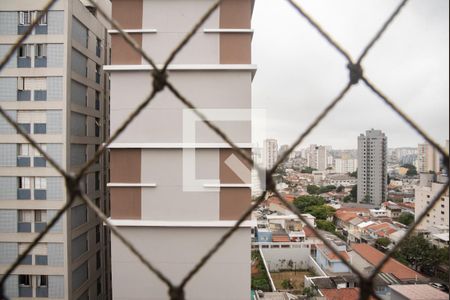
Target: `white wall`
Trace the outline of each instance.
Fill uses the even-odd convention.
[[[310,248],[263,248],[262,251],[263,253],[270,271],[275,273],[281,269],[291,269],[288,265],[288,261],[292,260],[295,266],[298,270],[303,269],[309,269],[308,260],[310,253]],[[286,262],[281,263],[283,259]]]

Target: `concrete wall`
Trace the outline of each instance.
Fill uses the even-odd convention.
[[[120,230],[141,253],[175,283],[179,283],[186,274],[225,232],[228,228],[165,228],[143,227],[121,227]],[[187,285],[185,290],[187,299],[210,300],[214,294],[214,299],[229,300],[248,300],[250,288],[250,228],[240,228],[230,239],[211,259]],[[116,238],[112,235],[112,256],[113,278],[112,285],[115,300],[130,299],[168,300],[167,287],[159,280]]]
[[[299,270],[303,270],[308,269],[309,265],[308,263],[310,254],[310,248],[306,248],[307,245],[301,245],[305,248],[262,248],[261,250],[264,254],[268,267],[271,272],[277,272],[284,269],[291,269],[288,264],[289,261],[292,261],[295,269]]]

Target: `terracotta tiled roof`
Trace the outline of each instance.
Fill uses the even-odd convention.
[[[396,277],[401,280],[424,279],[425,277],[419,273],[407,267],[394,259],[390,258],[380,271],[386,273],[391,273]],[[359,255],[372,265],[375,266],[379,264],[385,255],[373,247],[367,244],[352,244],[352,249]]]
[[[272,236],[272,241],[275,242],[290,242],[290,240],[289,236],[285,235],[276,235]]]
[[[359,288],[346,288],[342,289],[322,289],[320,290],[324,296],[327,300],[358,300],[359,298]]]
[[[335,216],[336,218],[344,222],[347,222],[354,218],[358,216],[357,213],[353,212],[338,212],[340,213],[336,213]]]
[[[341,208],[336,211],[339,212],[354,212],[369,213],[369,209],[367,208],[345,207],[343,208]]]
[[[332,251],[326,246],[324,245],[317,245],[317,248],[321,250],[327,257],[330,260],[336,260],[340,261],[340,258]],[[349,262],[350,258],[346,251],[339,251],[340,254],[344,257],[347,262],[348,260]]]
[[[304,226],[303,229],[304,232],[306,237],[317,237],[317,236],[309,226]]]

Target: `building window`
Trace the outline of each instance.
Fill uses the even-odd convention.
[[[22,25],[26,26],[31,24],[31,12],[29,11],[20,11],[19,14],[19,24]]]
[[[46,275],[39,275],[41,276],[37,276],[37,286],[40,287],[47,287],[48,285],[48,276]]]
[[[96,228],[96,243],[99,243],[100,241],[100,234],[101,236],[100,231],[100,225],[97,225]]]
[[[101,266],[101,252],[99,251],[97,251],[96,256],[96,265],[97,271]]]
[[[47,211],[43,210],[36,210],[35,213],[35,222],[42,223],[46,223],[47,221]]]
[[[36,11],[35,14],[36,19],[40,18],[39,23],[40,26],[44,26],[48,24],[47,15],[47,13],[42,11]]]
[[[30,189],[31,187],[31,178],[29,177],[19,177],[19,189]]]
[[[31,46],[27,44],[23,44],[19,47],[18,54],[19,58],[23,58],[30,57],[31,50]]]
[[[35,189],[44,190],[48,189],[47,188],[47,179],[43,177],[35,177]]]
[[[45,44],[37,44],[35,49],[36,53],[36,56],[39,57],[46,57],[47,55],[47,45]]]

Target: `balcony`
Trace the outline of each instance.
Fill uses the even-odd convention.
[[[32,297],[33,295],[33,290],[31,286],[19,286],[19,297]]]
[[[17,227],[18,232],[23,233],[28,233],[32,232],[31,227],[32,227],[30,222],[19,222],[18,225],[18,229]]]
[[[18,68],[31,68],[31,57],[18,57]]]
[[[17,199],[20,200],[31,200],[31,190],[29,189],[18,189],[17,194]]]
[[[46,124],[44,123],[35,123],[34,126],[34,134],[46,134]]]
[[[46,68],[47,66],[47,57],[43,56],[45,57],[35,57],[35,67],[38,68]]]
[[[48,34],[48,26],[46,25],[37,25],[35,28],[35,34],[40,35],[44,35]]]
[[[30,101],[31,99],[31,91],[27,90],[18,90],[17,93],[17,100],[20,101]]]
[[[48,256],[46,255],[36,255],[35,257],[35,261],[36,265],[48,265]]]
[[[32,256],[30,255],[25,256],[27,257],[23,257],[25,258],[21,260],[20,263],[22,265],[32,265]]]
[[[47,225],[47,223],[45,222],[36,222],[34,225],[35,232],[38,232],[39,233],[44,231]]]
[[[17,157],[17,167],[30,167],[30,157]]]
[[[47,191],[42,189],[35,189],[34,192],[34,199],[37,200],[46,200],[47,198]]]
[[[47,298],[48,296],[48,287],[37,287],[36,290],[36,297]]]
[[[25,34],[29,27],[29,25],[18,25],[18,35],[22,35]]]
[[[30,134],[31,130],[31,124],[27,123],[19,123],[18,125],[20,126],[25,133]]]
[[[34,157],[34,167],[46,167],[46,159],[43,157]]]

